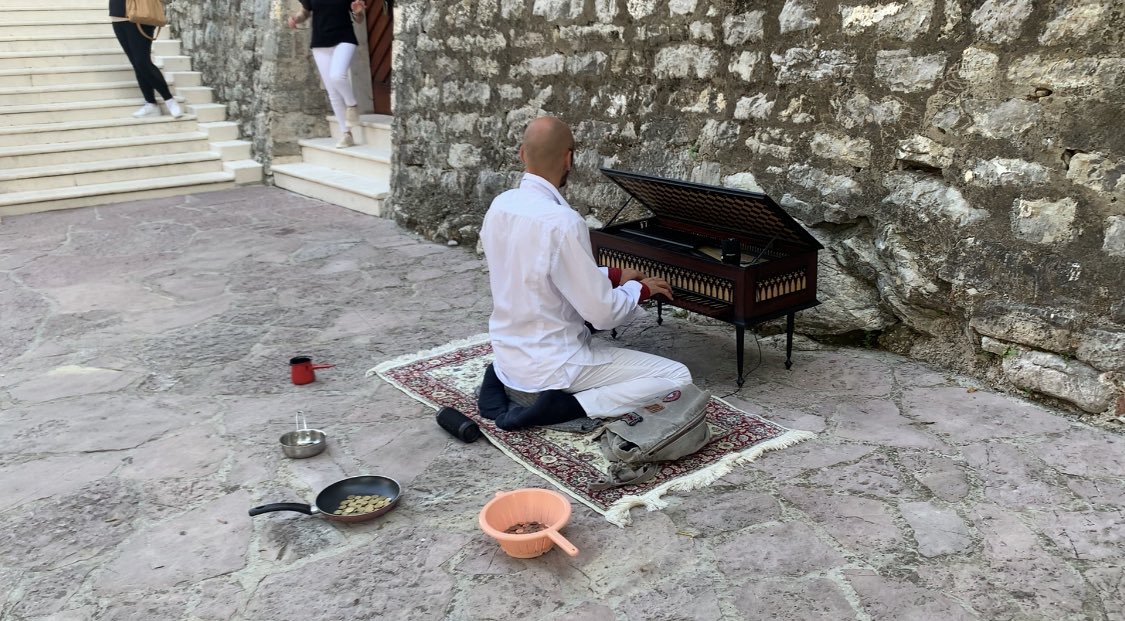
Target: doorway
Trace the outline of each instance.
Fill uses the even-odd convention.
[[[366,0],[368,7],[366,13],[367,40],[374,114],[392,115],[391,102],[391,71],[392,65],[391,52],[393,36],[392,0]]]

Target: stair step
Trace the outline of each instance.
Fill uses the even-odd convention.
[[[199,129],[206,132],[209,140],[213,142],[220,141],[233,141],[239,139],[240,133],[238,123],[225,121],[215,122],[198,123]]]
[[[389,185],[384,182],[378,182],[359,176],[316,165],[304,163],[273,165],[272,170],[275,185],[294,192],[371,215],[382,216],[383,200],[390,195]]]
[[[209,87],[182,87],[176,89],[176,96],[181,97],[189,104],[208,104],[213,102],[213,90]]]
[[[11,147],[0,147],[0,170],[28,167],[47,166],[69,162],[87,162],[101,160],[211,150],[205,132],[185,132],[176,134],[165,134],[86,141],[70,143]]]
[[[183,72],[192,70],[191,61],[190,56],[178,55],[163,55],[154,57],[154,64],[163,71],[166,75],[171,72]]]
[[[105,32],[95,35],[68,35],[64,37],[59,37],[57,31],[54,36],[36,37],[17,34],[0,34],[0,53],[11,52],[36,52],[55,51],[62,52],[71,50],[76,48],[121,51],[120,45],[113,33],[111,28],[108,23],[104,24]]]
[[[227,107],[223,104],[190,104],[185,107],[190,113],[196,115],[200,123],[220,122],[226,120],[226,115]]]
[[[106,3],[95,0],[52,0],[49,5],[52,9],[43,9],[44,4],[35,2],[32,0],[7,0],[5,10],[14,11],[41,10],[49,10],[53,11],[78,9],[97,10],[101,11],[103,17],[107,14]]]
[[[361,144],[379,149],[392,150],[392,125],[393,117],[388,115],[365,114],[360,116],[360,132],[353,131],[353,137]],[[327,117],[332,138],[339,140],[340,136],[339,126],[336,122],[334,114]]]
[[[0,147],[9,147],[67,143],[116,138],[124,136],[135,136],[178,133],[195,131],[198,125],[194,116],[185,114],[177,120],[170,116],[148,117],[139,119],[128,116],[117,118],[30,125],[23,125],[0,127]]]
[[[126,63],[91,67],[41,67],[17,69],[0,69],[0,88],[15,88],[19,87],[30,88],[44,86],[55,86],[79,83],[99,84],[106,82],[121,82],[136,78],[131,64]]]
[[[234,173],[222,171],[161,178],[125,181],[50,190],[0,194],[0,217],[55,210],[194,193],[226,189],[234,186]]]
[[[196,87],[203,86],[202,79],[202,73],[197,71],[171,71],[165,70],[166,77],[170,86],[179,87]]]
[[[89,84],[78,84],[32,87],[0,88],[0,100],[11,106],[75,102],[95,102],[124,99],[137,96],[140,92],[137,84],[135,80]]]
[[[223,161],[223,170],[235,174],[235,183],[239,185],[257,184],[262,182],[263,178],[263,168],[262,164],[254,160],[247,160]]]
[[[144,100],[138,96],[131,98],[99,101],[95,105],[88,102],[65,102],[54,104],[7,106],[0,106],[0,127],[47,124],[61,122],[121,118],[131,118],[131,114],[144,105]]]
[[[128,65],[128,60],[125,54],[119,48],[112,50],[104,50],[94,49],[63,52],[55,51],[31,52],[0,52],[0,69],[22,69],[41,67],[75,67],[82,66],[93,67],[107,65]]]
[[[252,143],[241,140],[230,140],[228,141],[211,141],[209,144],[212,151],[219,152],[223,161],[229,161],[250,159],[252,154]]]
[[[108,14],[99,21],[84,19],[75,19],[65,18],[52,21],[40,21],[8,22],[0,21],[0,38],[19,36],[31,38],[38,38],[59,37],[63,32],[67,36],[99,35],[108,32],[112,35],[113,31],[109,21]]]
[[[63,14],[69,19],[107,22],[108,11],[106,6],[86,7],[60,7],[53,1],[48,8],[28,6],[24,7],[6,7],[0,14],[0,24],[11,23],[22,23],[31,22],[38,23],[49,22]],[[65,12],[59,11],[65,8]]]
[[[70,9],[105,8],[105,3],[97,0],[53,0],[50,5],[55,9]],[[43,4],[34,2],[33,0],[11,0],[11,9],[28,9],[41,8]]]
[[[192,153],[174,154],[79,163],[70,163],[30,168],[21,168],[9,171],[0,172],[0,188],[5,192],[24,192],[161,177],[212,172],[223,170],[223,164],[217,152],[193,152]]]
[[[364,176],[378,182],[389,182],[390,176],[391,151],[387,149],[379,149],[368,146],[357,146],[340,149],[335,147],[336,141],[330,138],[299,140],[305,163],[317,165],[347,173]]]

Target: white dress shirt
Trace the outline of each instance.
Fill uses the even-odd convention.
[[[501,194],[492,203],[482,224],[481,239],[489,268],[493,308],[488,326],[495,357],[494,367],[498,377],[507,387],[528,392],[569,388],[584,367],[609,363],[613,359],[609,351],[591,347],[591,335],[583,320],[600,330],[615,328],[632,319],[641,295],[641,283],[633,280],[614,288],[608,277],[608,269],[597,266],[592,253],[588,228],[583,218],[578,215],[550,182],[536,175],[525,172],[519,187]]]

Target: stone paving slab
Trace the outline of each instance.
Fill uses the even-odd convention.
[[[702,386],[751,412],[818,436],[739,468],[704,490],[670,496],[662,511],[633,510],[633,525],[621,530],[579,504],[564,533],[581,551],[574,559],[556,550],[534,560],[508,558],[477,526],[478,510],[498,490],[547,485],[483,441],[465,446],[435,426],[432,411],[364,372],[379,362],[485,331],[490,305],[484,261],[467,249],[431,243],[384,221],[264,186],[199,195],[7,218],[0,226],[0,446],[0,620],[346,620],[351,619],[760,620],[1124,620],[1125,610],[1125,447],[1122,436],[924,364],[878,351],[829,347],[799,338],[792,371],[784,370],[783,340],[773,335],[747,343],[748,383],[734,394],[734,329],[672,311],[660,327],[651,316],[620,330],[620,344],[683,360]],[[267,502],[311,502],[332,481],[362,473],[380,473],[402,481],[406,493],[397,509],[372,522],[349,525],[289,512],[248,517],[247,508]],[[309,460],[288,460],[276,444],[299,410],[330,435],[329,450]],[[297,354],[336,364],[307,387],[289,384],[287,360]]]

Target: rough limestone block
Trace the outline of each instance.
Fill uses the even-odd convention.
[[[1080,2],[1063,7],[1054,18],[1048,22],[1039,38],[1039,42],[1044,45],[1051,45],[1069,42],[1080,43],[1085,41],[1090,34],[1104,27],[1106,19],[1110,17],[1109,8],[1104,2]]]
[[[805,30],[817,26],[820,20],[816,16],[816,5],[809,0],[787,0],[778,17],[780,34]]]
[[[723,21],[723,39],[726,44],[732,46],[738,46],[761,41],[764,35],[763,20],[765,11],[753,11],[748,13],[726,16]]]
[[[915,93],[931,89],[944,71],[946,59],[945,53],[940,53],[923,56],[912,56],[908,50],[890,50],[876,52],[875,78],[893,91]]]
[[[1071,241],[1075,234],[1073,224],[1078,202],[1070,198],[1054,201],[1044,199],[1038,200],[1026,200],[1021,198],[1016,200],[1012,206],[1011,221],[1013,234],[1023,240],[1041,244],[1048,244]]]
[[[809,145],[812,152],[821,157],[840,161],[851,166],[865,168],[870,165],[871,149],[870,141],[864,138],[825,132],[815,132]]]
[[[1111,216],[1105,220],[1105,230],[1102,250],[1112,256],[1121,257],[1125,257],[1125,216]]]
[[[982,39],[995,43],[1005,43],[1016,39],[1021,33],[1025,22],[1030,15],[1033,7],[1031,0],[986,0],[983,5],[974,11],[971,17],[971,22]]]
[[[662,48],[656,55],[653,71],[656,76],[662,78],[674,78],[695,77],[701,79],[711,77],[714,73],[719,63],[718,55],[714,50],[693,44],[683,44],[677,46]]]
[[[1095,369],[1083,363],[1065,359],[1049,352],[1030,351],[1004,361],[1005,376],[1017,386],[1066,400],[1091,413],[1100,413],[1106,410],[1117,396],[1114,386]]]

